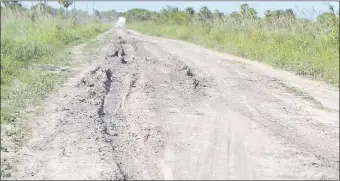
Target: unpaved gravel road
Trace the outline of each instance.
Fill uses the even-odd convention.
[[[339,89],[331,86],[299,77],[290,73],[274,69],[259,63],[211,51],[201,47],[184,42],[146,36],[123,29],[113,29],[100,37],[102,49],[97,58],[76,67],[75,75],[46,101],[43,115],[38,117],[32,126],[32,137],[17,157],[18,162],[14,167],[11,179],[244,179],[339,179]],[[103,43],[106,38],[110,43]]]

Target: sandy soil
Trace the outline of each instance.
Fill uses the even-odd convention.
[[[32,124],[32,137],[18,154],[11,179],[176,179],[339,179],[339,90],[329,85],[303,78],[284,71],[274,69],[260,63],[219,53],[194,45],[179,41],[150,37],[122,29],[112,29],[98,39],[103,47],[96,58],[81,64],[73,69],[76,73],[56,92],[46,100],[44,112]],[[78,58],[82,56],[82,47],[78,47]]]

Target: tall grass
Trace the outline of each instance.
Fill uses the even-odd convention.
[[[73,19],[60,16],[55,17],[51,16],[39,16],[34,18],[30,17],[30,13],[24,12],[15,12],[6,10],[2,10],[1,15],[1,123],[14,122],[19,119],[22,111],[31,106],[38,105],[46,94],[62,82],[65,75],[61,73],[54,73],[42,70],[36,68],[36,65],[43,64],[51,64],[59,66],[65,66],[69,64],[71,60],[68,55],[61,53],[66,48],[81,42],[109,29],[110,25],[91,19],[83,23],[78,23]]]
[[[188,41],[198,44],[223,52],[264,62],[273,66],[294,72],[300,75],[304,75],[336,85],[339,85],[339,25],[328,26],[312,21],[307,21],[300,19],[288,20],[290,19],[282,19],[272,22],[267,22],[262,19],[252,20],[242,19],[236,20],[227,16],[228,18],[216,19],[208,23],[193,19],[188,23],[168,23],[165,21],[158,21],[158,19],[151,21],[130,22],[127,27],[140,32],[152,35],[161,36]]]

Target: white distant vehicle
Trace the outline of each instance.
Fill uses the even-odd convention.
[[[116,25],[116,27],[124,27],[124,26],[126,22],[126,18],[124,17],[120,17],[119,16],[118,21]]]

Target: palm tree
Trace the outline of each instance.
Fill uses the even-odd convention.
[[[66,11],[67,9],[71,4],[72,6],[73,1],[64,0],[60,0],[58,1],[60,5],[61,4],[65,9],[66,7]]]
[[[66,7],[66,12],[68,15],[68,8],[71,4],[72,6],[73,1],[64,0],[60,0],[58,1],[60,5],[62,5],[65,9]]]

